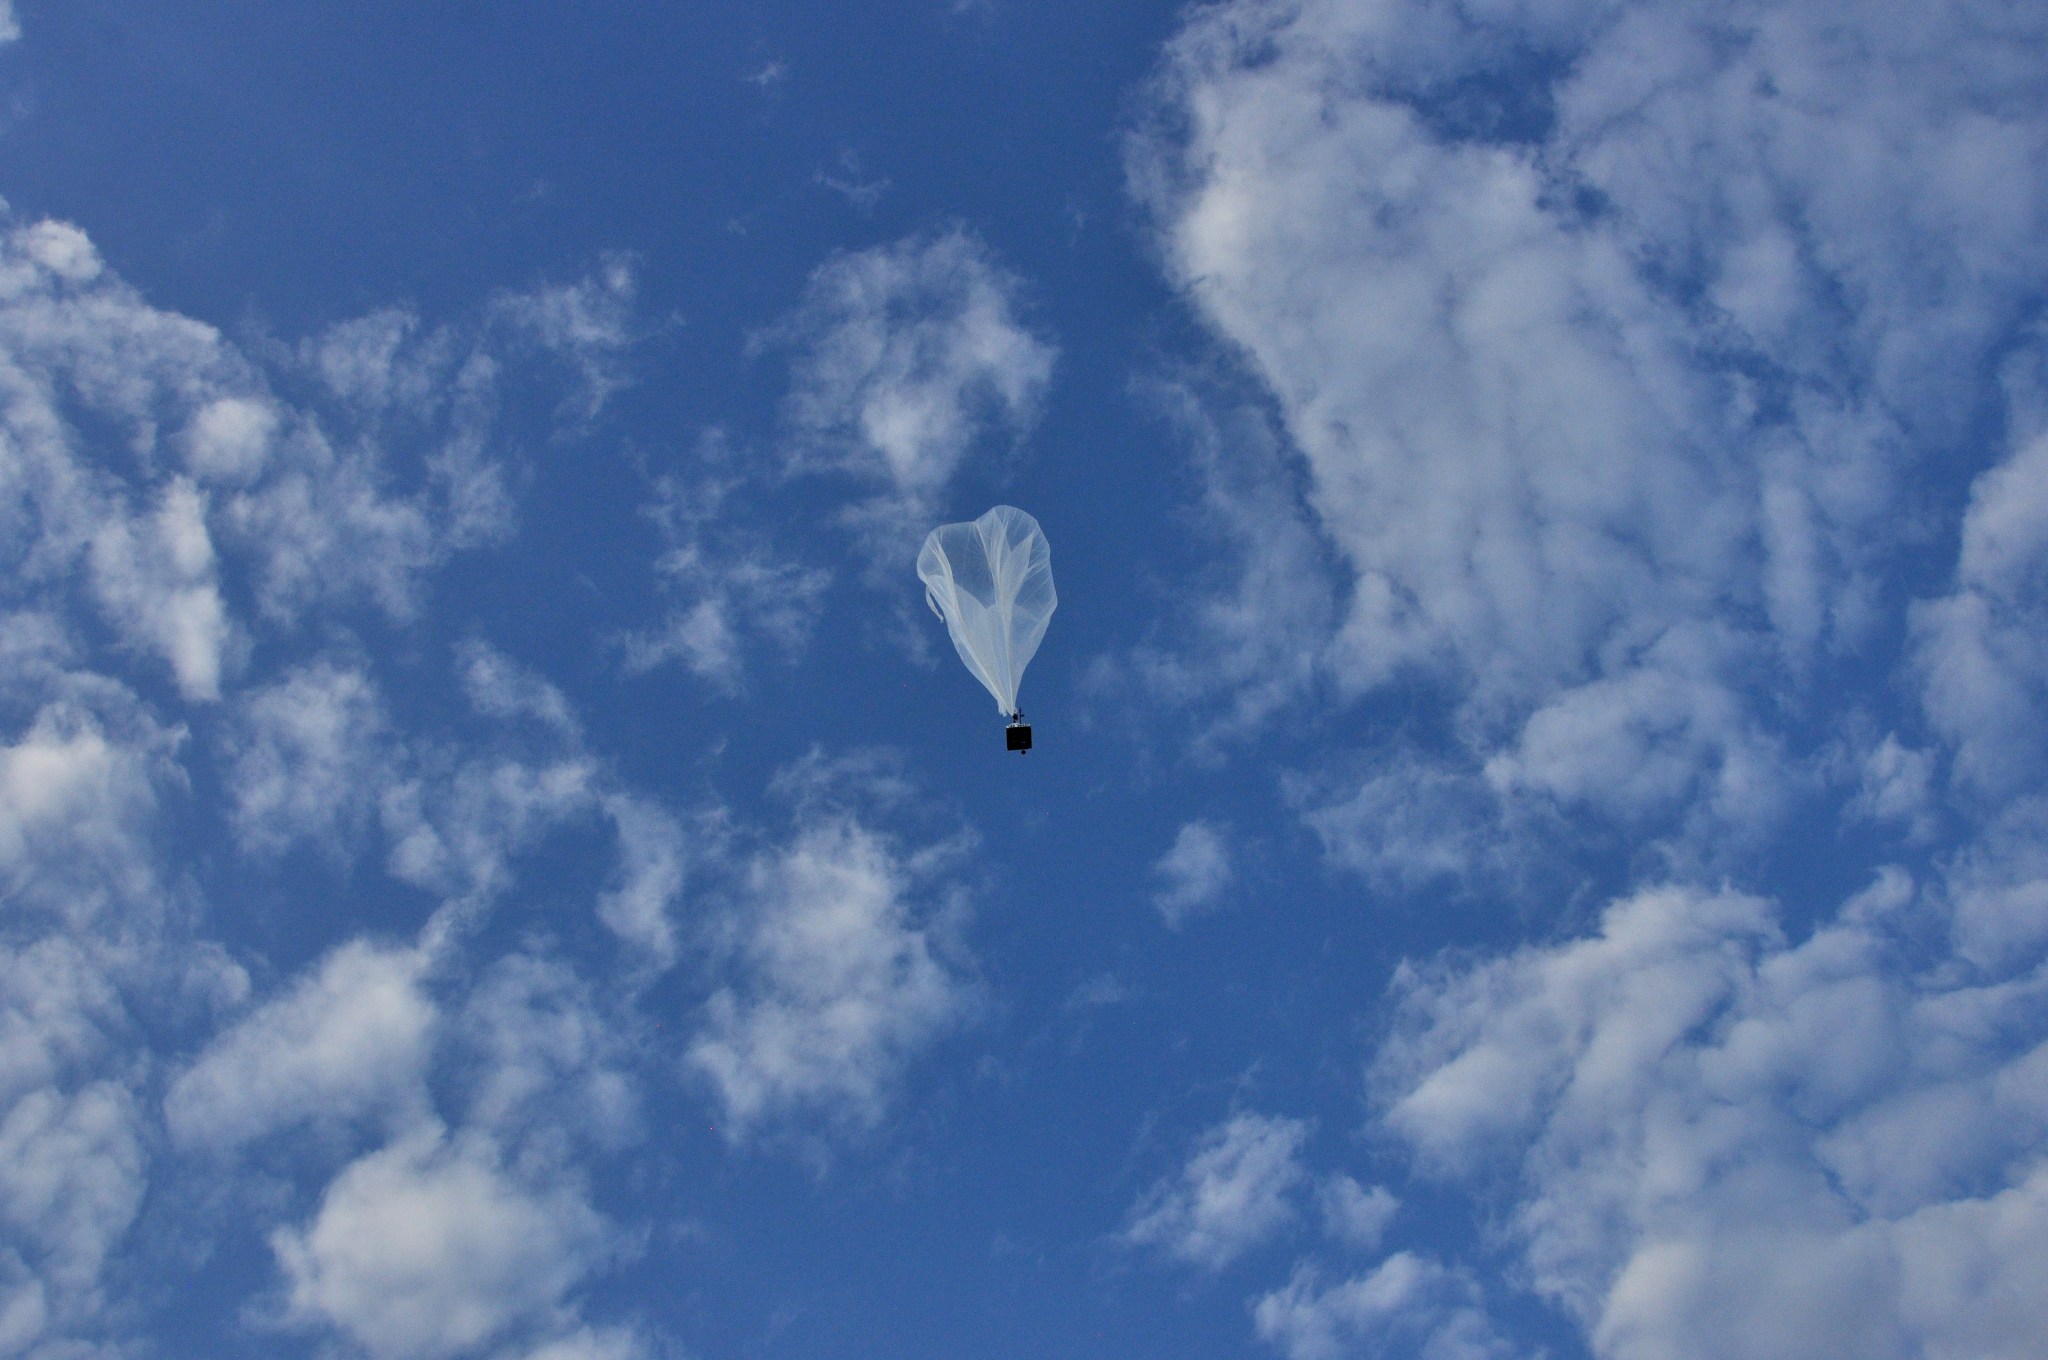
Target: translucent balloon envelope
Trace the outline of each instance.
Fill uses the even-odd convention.
[[[1038,648],[1057,601],[1050,566],[1049,544],[1034,517],[1011,506],[997,506],[972,522],[944,525],[930,532],[916,564],[932,610],[944,620],[961,659],[993,695],[1003,715],[1017,714],[1017,692],[1024,670]]]

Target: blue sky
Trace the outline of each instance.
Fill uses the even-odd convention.
[[[2048,1320],[2048,114],[2048,22],[2035,6],[1221,0],[1205,7],[1017,3],[307,6],[13,0],[0,67],[0,1355],[600,1360],[743,1357],[2023,1357]],[[1038,517],[1061,601],[1021,692],[1037,749],[1008,757],[989,697],[958,663],[911,567],[925,532],[1008,502]]]

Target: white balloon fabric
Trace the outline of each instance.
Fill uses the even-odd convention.
[[[993,695],[1003,716],[1017,713],[1017,690],[1024,670],[1038,648],[1057,602],[1050,566],[1049,544],[1034,517],[1011,506],[996,506],[972,522],[943,525],[928,534],[918,558],[917,571],[926,586],[928,605],[944,620],[961,659]]]

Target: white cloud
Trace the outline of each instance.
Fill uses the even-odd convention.
[[[1971,963],[2000,974],[2035,960],[2048,942],[2048,799],[2038,795],[2016,801],[1990,820],[1978,837],[1954,857],[1949,869],[1947,887],[1953,912],[1952,934],[1957,952]]]
[[[1596,642],[1629,613],[1674,617],[1696,572],[1716,575],[1726,550],[1726,495],[1692,449],[1698,393],[1675,345],[1673,320],[1604,233],[1553,217],[1537,167],[1502,150],[1439,140],[1401,103],[1369,98],[1330,102],[1323,91],[1372,66],[1365,15],[1334,6],[1235,5],[1208,14],[1178,38],[1168,78],[1191,126],[1169,165],[1143,165],[1171,269],[1216,329],[1243,347],[1275,394],[1313,478],[1311,502],[1358,577],[1338,665],[1348,680],[1373,684],[1411,665],[1455,660],[1487,684],[1527,696],[1581,678]],[[1372,6],[1376,18],[1396,21],[1398,6]]]
[[[437,404],[440,387],[451,359],[455,339],[449,330],[434,330],[415,338],[421,327],[420,317],[404,307],[388,307],[333,325],[300,345],[299,360],[323,382],[331,395],[372,416],[394,409],[403,412],[428,410]]]
[[[0,876],[13,903],[53,912],[77,928],[107,917],[110,908],[143,906],[156,895],[157,882],[147,836],[158,804],[154,783],[166,737],[143,723],[129,731],[79,703],[59,700],[44,707],[18,741],[0,748]]]
[[[215,552],[206,524],[208,498],[182,477],[167,484],[154,513],[145,520],[113,518],[93,535],[89,557],[102,606],[133,635],[148,642],[166,658],[182,695],[191,700],[218,699],[230,628],[216,578]]]
[[[0,1108],[8,1107],[30,1092],[57,1084],[106,1050],[109,1033],[121,1024],[125,1013],[117,987],[89,951],[72,939],[48,936],[25,947],[0,949]]]
[[[1214,731],[1198,734],[1197,755],[1224,737],[1247,735],[1289,703],[1309,692],[1337,614],[1335,576],[1312,512],[1299,501],[1289,452],[1263,412],[1246,403],[1212,412],[1196,385],[1181,382],[1154,387],[1153,395],[1191,453],[1200,492],[1198,550],[1186,573],[1177,578],[1176,601],[1187,614],[1188,636],[1172,645],[1152,640],[1134,650],[1134,670],[1150,689],[1175,704],[1214,698],[1227,706]],[[1216,562],[1229,562],[1230,580],[1214,581]]]
[[[1389,1257],[1369,1273],[1324,1288],[1313,1267],[1298,1268],[1286,1287],[1260,1297],[1253,1308],[1259,1338],[1281,1350],[1291,1360],[1347,1360],[1351,1357],[1412,1356],[1424,1360],[1504,1360],[1515,1353],[1495,1330],[1478,1305],[1477,1291],[1469,1280],[1433,1261],[1402,1252]]]
[[[1327,1235],[1347,1245],[1367,1252],[1377,1248],[1390,1222],[1399,1210],[1400,1202],[1385,1186],[1377,1185],[1368,1190],[1348,1175],[1338,1174],[1326,1179],[1318,1189],[1318,1199]]]
[[[37,1256],[43,1276],[60,1290],[92,1295],[103,1262],[133,1223],[142,1200],[146,1161],[139,1119],[129,1092],[115,1082],[99,1081],[69,1095],[45,1088],[19,1099],[0,1120],[0,1214],[15,1241]]]
[[[476,647],[459,652],[472,703],[498,740],[480,754],[448,739],[399,736],[330,606],[369,603],[402,620],[418,606],[431,568],[509,528],[508,500],[489,447],[507,313],[456,331],[386,312],[307,343],[273,396],[258,365],[206,324],[154,308],[106,267],[84,232],[61,222],[0,222],[0,696],[0,886],[11,924],[0,972],[0,1351],[41,1355],[113,1354],[151,1309],[148,1270],[163,1250],[210,1249],[216,1210],[273,1218],[280,1184],[254,1184],[207,1158],[284,1134],[279,1165],[312,1170],[397,1131],[398,1142],[344,1172],[313,1221],[279,1233],[294,1317],[403,1355],[489,1333],[526,1353],[611,1359],[641,1353],[634,1332],[586,1325],[561,1294],[613,1249],[568,1160],[637,1135],[636,1099],[589,998],[566,970],[499,968],[461,1005],[462,968],[450,970],[452,1027],[423,982],[430,951],[355,940],[239,1015],[250,980],[217,944],[194,936],[222,882],[204,846],[209,818],[232,825],[241,847],[268,856],[303,838],[347,856],[374,821],[392,834],[397,868],[479,902],[509,883],[511,858],[541,830],[604,811],[619,825],[620,861],[608,887],[593,873],[586,900],[648,956],[672,950],[681,832],[663,810],[626,794],[589,754],[559,692]],[[442,1086],[429,1080],[451,1030],[483,1058]],[[560,307],[534,323],[563,344],[602,343]],[[167,1070],[158,1044],[200,1041],[225,1012],[228,1022],[183,1070]],[[291,631],[344,639],[330,659],[293,662]],[[436,1099],[467,1100],[468,1126],[441,1137]],[[274,669],[260,689],[241,689],[250,658]],[[422,1205],[448,1211],[439,1229],[410,1214]],[[363,1314],[365,1299],[399,1308],[387,1321]],[[293,352],[273,344],[253,357],[292,364]],[[503,1247],[493,1264],[463,1234]],[[137,1215],[156,1205],[166,1217],[140,1230]]]
[[[466,1126],[510,1141],[526,1130],[566,1131],[571,1137],[611,1149],[631,1141],[639,1131],[637,1101],[627,1076],[611,1064],[623,1058],[623,1040],[610,1017],[598,1010],[589,985],[558,959],[518,953],[494,964],[468,999],[458,1023],[464,1056],[456,1066],[467,1092]]]
[[[958,229],[832,257],[813,274],[798,309],[760,341],[794,351],[785,413],[797,466],[838,466],[887,490],[865,509],[889,533],[901,536],[898,521],[922,519],[972,448],[993,437],[1021,437],[1032,426],[1056,353],[1017,317],[1016,281],[996,264],[984,243]]]
[[[1592,807],[1621,825],[1653,825],[1661,817],[1697,808],[1719,829],[1760,829],[1773,823],[1789,797],[1793,778],[1774,741],[1746,712],[1740,690],[1745,648],[1719,627],[1679,625],[1664,633],[1628,670],[1565,691],[1530,715],[1514,748],[1492,756],[1483,767],[1488,782],[1501,792],[1539,792],[1570,808]]]
[[[249,621],[232,618],[220,581],[253,568],[255,599],[271,621],[298,621],[314,604],[367,598],[399,618],[415,610],[425,572],[455,552],[500,538],[511,522],[502,477],[486,450],[499,366],[489,354],[443,330],[419,340],[409,313],[378,313],[305,345],[301,359],[341,402],[341,419],[331,431],[308,409],[285,406],[266,393],[263,374],[212,326],[154,308],[103,265],[86,234],[66,223],[8,223],[0,245],[0,480],[15,511],[0,520],[16,589],[55,590],[81,569],[95,604],[125,646],[163,659],[184,698],[200,702],[218,697],[247,641]],[[415,485],[408,493],[393,487],[409,465]]]
[[[386,867],[399,879],[451,899],[481,904],[503,893],[513,881],[512,858],[544,833],[592,808],[597,765],[578,750],[533,764],[509,757],[469,759],[449,772],[430,765],[423,774],[389,785],[380,801],[381,821],[391,844]]]
[[[617,831],[618,863],[610,885],[598,896],[597,917],[621,939],[643,951],[646,964],[663,969],[675,960],[677,944],[674,920],[686,879],[688,856],[684,827],[672,813],[652,800],[616,792],[603,798],[602,807]]]
[[[1896,734],[1889,733],[1863,756],[1858,792],[1846,810],[1850,817],[1904,825],[1915,840],[1927,841],[1935,833],[1935,762],[1929,751],[1908,748],[1900,742]]]
[[[375,805],[376,790],[389,774],[394,758],[389,725],[373,681],[364,669],[320,661],[293,669],[282,679],[241,699],[229,781],[233,803],[231,821],[244,848],[275,854],[299,839],[310,840],[338,860],[349,859]]]
[[[414,949],[383,949],[357,940],[339,948],[285,994],[257,1008],[213,1042],[172,1085],[165,1099],[165,1121],[181,1145],[227,1151],[280,1129],[310,1121],[352,1121],[376,1112],[398,1124],[417,1118],[425,1099],[423,1081],[438,1014],[422,983],[426,957]]]
[[[250,388],[252,374],[209,326],[153,309],[104,269],[89,239],[66,223],[9,224],[0,243],[0,431],[0,488],[5,488],[11,511],[0,519],[0,544],[9,554],[13,591],[49,589],[82,564],[96,604],[125,645],[165,660],[182,694],[197,701],[218,697],[231,629],[218,588],[216,546],[208,525],[211,497],[184,476],[162,476],[156,452],[159,422],[201,394],[224,394]],[[106,429],[88,442],[70,421],[81,408]]]
[[[471,638],[457,649],[457,661],[466,694],[476,712],[501,720],[529,720],[569,742],[581,741],[580,725],[561,690],[532,669],[523,666],[487,644]]]
[[[1404,752],[1341,780],[1317,781],[1293,778],[1285,785],[1330,862],[1360,875],[1381,890],[1406,893],[1437,882],[1465,888],[1515,883],[1534,857],[1525,828],[1508,820],[1519,808],[1504,807],[1499,793],[1477,773],[1462,771]]]
[[[258,558],[257,596],[265,611],[279,621],[292,621],[318,603],[367,600],[398,620],[410,619],[417,611],[424,575],[456,551],[495,541],[509,529],[509,510],[497,469],[480,454],[482,412],[465,411],[456,417],[457,429],[442,452],[430,458],[427,489],[406,498],[387,494],[388,474],[374,445],[365,442],[339,451],[317,427],[300,427],[285,441],[269,475],[253,488],[226,498],[224,509],[231,530]]]
[[[433,1359],[467,1353],[519,1329],[558,1326],[563,1296],[611,1250],[607,1225],[577,1192],[565,1185],[527,1185],[501,1165],[487,1142],[450,1142],[428,1130],[356,1161],[335,1178],[310,1224],[278,1230],[271,1241],[287,1280],[288,1322],[331,1325],[373,1356]]]
[[[1216,908],[1236,877],[1225,830],[1212,822],[1197,820],[1182,825],[1171,847],[1154,866],[1154,875],[1164,886],[1154,895],[1153,902],[1170,928],[1177,929],[1193,916]]]
[[[270,458],[282,424],[276,406],[262,398],[247,396],[221,396],[198,410],[186,428],[184,438],[187,463],[193,473],[203,479],[232,484],[244,484],[260,473]]]
[[[1403,1018],[1375,1071],[1386,1124],[1435,1173],[1504,1187],[1503,1224],[1532,1285],[1583,1323],[1602,1356],[2022,1356],[2048,1318],[2017,1264],[2048,1231],[2048,1170],[2038,1153],[2048,1122],[2035,951],[2001,982],[1938,965],[1923,972],[1902,969],[1896,941],[1923,903],[1903,874],[1888,873],[1797,946],[1783,940],[1768,904],[1747,896],[1671,888],[1643,892],[1612,905],[1598,935],[1557,945],[1530,945],[1489,963],[1403,970]]]
[[[2048,735],[2041,716],[2048,699],[2048,642],[2043,639],[2039,589],[2048,576],[2048,432],[2020,442],[2010,457],[1976,479],[1964,519],[1954,593],[1915,607],[1913,620],[1918,666],[1924,678],[1924,706],[1931,724],[1955,747],[1955,773],[1961,782],[1993,795],[2006,795],[2039,781]]]
[[[272,1319],[287,1326],[332,1328],[375,1357],[467,1354],[488,1343],[519,1353],[620,1357],[639,1354],[633,1332],[589,1327],[567,1293],[583,1277],[615,1256],[623,1241],[590,1203],[577,1168],[578,1155],[619,1150],[643,1132],[622,1036],[597,1008],[590,986],[561,960],[528,951],[492,963],[446,1012],[427,991],[428,952],[353,940],[217,1038],[170,1087],[164,1118],[181,1150],[229,1154],[255,1139],[285,1134],[295,1155],[342,1165],[310,1220],[270,1231],[285,1290]],[[240,1206],[274,1220],[276,1200],[260,1191]],[[461,1113],[452,1131],[442,1124],[443,1105]],[[231,1177],[221,1184],[229,1197],[247,1192]]]
[[[791,662],[802,652],[818,617],[831,574],[778,554],[767,541],[727,523],[726,502],[740,482],[710,475],[691,482],[665,477],[646,512],[659,527],[665,546],[654,567],[663,593],[673,602],[662,622],[624,638],[627,670],[641,673],[674,660],[721,690],[735,694],[741,689],[747,645],[765,643]],[[721,437],[714,435],[705,441],[706,458],[721,463],[726,456]]]
[[[632,327],[636,287],[636,262],[630,254],[612,253],[605,255],[598,269],[576,283],[544,286],[528,292],[502,295],[493,304],[494,317],[575,367],[582,389],[575,403],[575,413],[585,420],[595,416],[615,393],[628,383],[622,356],[635,339]]]
[[[649,1353],[638,1334],[622,1329],[602,1329],[580,1328],[566,1336],[545,1342],[536,1348],[523,1353],[520,1360],[639,1360]]]
[[[711,1082],[723,1106],[729,1137],[738,1138],[772,1115],[815,1109],[857,1128],[878,1123],[896,1081],[916,1054],[966,1017],[976,989],[950,956],[948,901],[922,902],[939,867],[935,850],[904,856],[892,842],[844,813],[809,817],[790,843],[758,857],[748,866],[734,921],[733,981],[710,996],[703,1025],[688,1047],[688,1063]]]
[[[1291,1198],[1306,1176],[1298,1156],[1310,1130],[1304,1121],[1245,1113],[1234,1116],[1205,1133],[1179,1174],[1161,1179],[1133,1208],[1121,1239],[1130,1245],[1154,1248],[1177,1260],[1211,1271],[1220,1270],[1272,1238],[1293,1222],[1298,1214]]]
[[[1988,364],[2037,304],[2048,266],[2030,245],[2048,222],[2048,125],[2037,100],[2039,19],[2015,8],[1991,22],[1958,4],[1921,7],[1907,24],[1882,3],[1815,10],[1779,5],[1495,6],[1453,11],[1395,0],[1237,1],[1196,11],[1169,49],[1130,162],[1172,280],[1271,394],[1307,480],[1306,502],[1347,577],[1339,622],[1268,662],[1266,684],[1300,694],[1303,662],[1342,693],[1413,683],[1446,700],[1468,759],[1517,800],[1557,800],[1639,828],[1681,828],[1710,846],[1724,826],[1770,826],[1802,786],[1784,736],[1834,659],[1877,642],[1910,585],[1903,481],[1919,460],[1948,457],[1971,417],[2000,396]],[[1993,722],[2010,732],[2025,718],[2026,633],[1993,626],[1977,595],[1931,607],[1923,618],[1935,723]],[[1186,660],[1229,672],[1241,653]]]
[[[147,1108],[136,1096],[151,1075],[150,1055],[135,1050],[137,997],[163,1000],[197,1015],[234,995],[240,974],[214,951],[191,946],[156,861],[159,801],[181,781],[172,757],[181,734],[158,727],[127,690],[102,677],[67,670],[64,642],[31,614],[10,616],[0,661],[10,716],[33,714],[25,729],[0,742],[0,898],[6,899],[7,937],[0,945],[0,1243],[0,1331],[19,1352],[55,1354],[105,1341],[121,1324],[107,1309],[105,1270],[130,1248],[133,1224],[145,1198],[153,1137]]]

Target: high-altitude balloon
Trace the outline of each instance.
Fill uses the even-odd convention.
[[[996,506],[972,522],[943,525],[928,534],[916,563],[931,609],[945,621],[960,658],[993,695],[1002,715],[1018,717],[1017,692],[1023,672],[1038,648],[1057,601],[1050,566],[1049,544],[1034,517],[1011,506]]]

